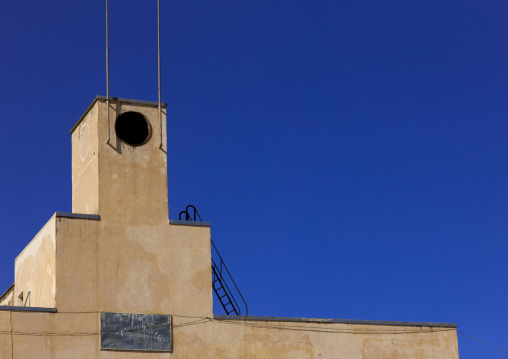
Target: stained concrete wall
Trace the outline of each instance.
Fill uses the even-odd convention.
[[[153,226],[70,218],[57,218],[57,273],[67,273],[57,277],[57,288],[56,305],[59,311],[149,313],[178,313],[191,315],[212,316],[210,228],[206,226],[187,226],[171,225],[167,223]]]
[[[14,285],[11,285],[2,295],[0,298],[0,306],[13,306],[14,304],[14,293],[15,289]]]
[[[152,104],[140,102],[133,103],[124,101],[111,100],[109,108],[110,121],[108,142],[107,107],[106,100],[97,98],[92,104],[72,132],[73,184],[73,213],[100,214],[103,219],[112,221],[116,220],[149,224],[167,222],[168,216],[167,168],[166,139],[166,118],[165,109],[162,109],[162,124],[158,118],[159,109]],[[118,138],[115,131],[115,120],[120,114],[133,111],[143,114],[151,130],[150,140],[144,145],[135,147],[127,145]]]
[[[458,358],[458,350],[456,340],[456,332],[454,328],[442,328],[382,325],[370,325],[339,323],[271,321],[241,320],[213,320],[192,326],[193,319],[179,318],[175,322],[175,353],[180,350],[185,353],[180,358],[321,358],[333,359],[340,358],[349,359],[382,358],[400,359],[405,358],[421,359],[426,358]],[[188,327],[185,323],[191,323]]]
[[[72,132],[72,209],[73,213],[99,214],[99,175],[98,156],[99,158],[98,114],[99,102],[94,101],[91,106],[85,114],[78,129]]]
[[[338,359],[364,359],[368,358],[399,359],[458,359],[458,352],[456,330],[452,328],[402,326],[369,325],[340,323],[323,323],[315,322],[299,323],[283,321],[243,320],[218,320],[214,318],[174,316],[174,353],[165,353],[106,351],[100,351],[99,313],[42,313],[7,311],[0,311],[0,359],[21,358],[66,359],[105,358],[109,359],[126,358],[130,359],[163,358],[188,359],[195,358],[248,359]]]
[[[147,143],[138,147],[133,147],[125,144],[117,137],[113,125],[110,144],[106,145],[107,135],[106,121],[100,121],[99,136],[99,143],[101,147],[99,168],[100,213],[102,218],[107,221],[123,221],[127,223],[149,225],[159,225],[168,221],[167,158],[166,148],[165,109],[162,109],[162,129],[158,117],[158,109],[152,105],[146,104],[119,102],[111,102],[110,107],[111,117],[115,118],[125,112],[134,111],[142,114],[152,128],[151,137]],[[99,118],[104,119],[107,115],[105,102],[99,101]],[[161,130],[163,147],[160,148]]]
[[[15,291],[14,304],[23,306],[25,304],[36,307],[55,307],[56,283],[56,246],[55,215],[48,222],[25,248],[18,256],[15,261]],[[22,299],[17,298],[22,294]]]

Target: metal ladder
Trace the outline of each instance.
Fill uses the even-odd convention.
[[[227,315],[243,315],[242,312],[241,307],[236,300],[233,291],[240,296],[245,308],[245,315],[248,315],[248,308],[245,300],[223,260],[212,239],[210,238],[211,243],[216,255],[218,264],[217,264],[212,255],[212,287],[218,299]],[[203,222],[196,208],[192,205],[188,205],[185,210],[180,212],[179,216],[179,220],[192,221],[196,221]],[[228,281],[234,285],[230,288]]]
[[[219,267],[215,263],[212,258],[212,271],[213,275],[212,282],[212,286],[216,295],[225,311],[227,315],[234,313],[235,315],[239,315],[239,308],[227,285],[222,275]]]

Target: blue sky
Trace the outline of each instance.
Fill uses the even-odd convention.
[[[170,217],[174,219],[187,204],[195,204],[204,220],[212,222],[212,236],[246,297],[252,315],[285,316],[458,323],[458,329],[508,351],[507,269],[508,163],[507,135],[508,61],[508,3],[504,1],[355,1],[261,0],[253,2],[188,0],[161,3],[163,101],[168,102],[168,176]],[[4,2],[0,16],[0,106],[3,116],[0,146],[1,292],[12,283],[14,259],[55,211],[71,212],[71,151],[69,130],[97,94],[105,95],[105,3],[98,1],[37,1]],[[112,96],[157,101],[156,2],[110,0],[110,79]],[[506,354],[459,335],[460,358],[506,358]]]

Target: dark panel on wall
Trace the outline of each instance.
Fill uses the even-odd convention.
[[[161,351],[168,352],[172,351],[171,315],[143,314],[113,313],[102,313],[101,315],[101,349],[106,350]]]

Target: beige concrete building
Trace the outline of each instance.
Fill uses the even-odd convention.
[[[233,315],[214,315],[212,296],[217,288],[216,279],[221,276],[212,269],[212,250],[209,223],[168,219],[165,108],[160,119],[157,103],[119,99],[111,100],[109,109],[103,97],[97,97],[72,129],[72,213],[55,213],[15,260],[15,282],[0,298],[0,358],[63,358],[269,358],[372,359],[377,358],[458,359],[457,333],[455,324],[260,317]],[[227,297],[220,301],[229,305]],[[107,110],[111,120],[108,125]]]

